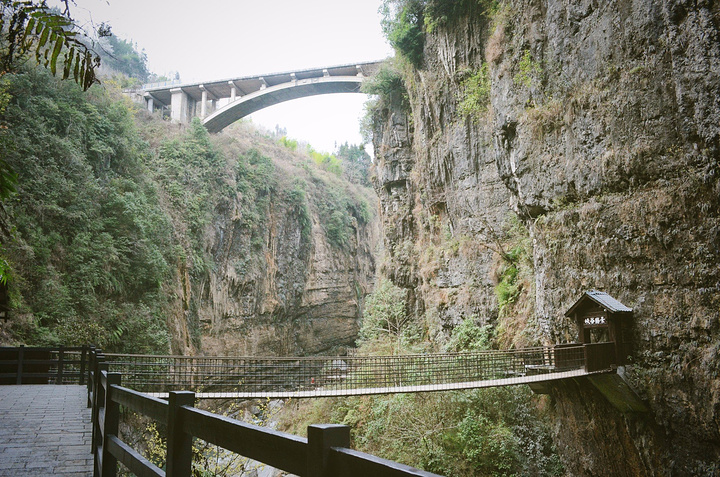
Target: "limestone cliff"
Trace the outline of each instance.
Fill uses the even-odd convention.
[[[350,183],[317,167],[305,154],[293,152],[249,128],[241,127],[214,138],[230,165],[225,181],[231,193],[216,200],[211,220],[202,232],[203,263],[189,271],[181,265],[178,275],[182,278],[176,289],[177,305],[171,323],[174,352],[190,354],[249,356],[296,356],[342,352],[355,344],[365,295],[370,292],[375,275],[375,255],[380,233],[375,196],[371,189]],[[241,186],[241,169],[252,179]]]
[[[720,275],[720,3],[646,0],[628,2],[514,1],[485,9],[491,2],[462,2],[463,10],[443,19],[425,37],[422,63],[402,71],[410,107],[387,104],[376,113],[377,189],[380,196],[389,258],[384,272],[411,293],[414,313],[427,315],[440,330],[454,327],[460,318],[474,314],[508,334],[505,343],[555,343],[575,340],[575,330],[563,314],[585,289],[605,290],[635,309],[633,360],[627,374],[652,411],[645,415],[623,415],[610,406],[599,393],[582,383],[559,386],[552,391],[558,445],[571,475],[707,475],[720,472]],[[497,287],[502,278],[503,256],[515,244],[509,230],[515,214],[524,225],[531,240],[529,277],[509,307],[499,310]],[[468,91],[465,79],[485,65],[490,84],[488,104],[471,114],[461,114],[459,105]]]

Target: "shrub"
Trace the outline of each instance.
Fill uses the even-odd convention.
[[[288,149],[292,151],[296,151],[297,149],[298,144],[297,140],[291,139],[286,136],[281,136],[278,140],[279,143]]]
[[[485,15],[490,15],[494,14],[498,7],[499,2],[495,0],[427,0],[424,12],[424,22],[425,28],[428,33],[432,32],[437,26],[446,25],[450,20],[458,17],[465,12],[479,13]],[[479,12],[473,11],[474,7],[481,7]]]
[[[316,177],[312,181],[319,185],[313,196],[313,200],[318,209],[320,221],[331,245],[340,248],[345,247],[354,235],[356,222],[367,223],[371,215],[369,207],[364,199],[345,185],[333,178],[326,178]]]
[[[425,38],[423,13],[424,9],[424,0],[386,0],[381,8],[383,18],[381,24],[384,33],[393,48],[406,58],[414,66],[419,68],[422,63]]]
[[[398,353],[419,340],[421,336],[421,329],[418,324],[405,310],[406,302],[405,298],[406,292],[385,278],[381,278],[373,291],[366,299],[364,312],[360,332],[360,342],[365,343],[376,341],[383,341],[390,342],[393,346],[393,351]]]
[[[348,239],[348,233],[347,229],[348,225],[348,218],[347,214],[339,210],[337,210],[332,212],[325,226],[326,233],[329,240],[337,245],[341,246],[346,244]]]
[[[327,153],[322,153],[315,150],[312,146],[308,145],[307,150],[308,154],[315,164],[319,166],[323,169],[339,177],[343,176],[343,167],[341,161],[334,155]]]
[[[458,98],[459,100],[458,110],[461,115],[465,116],[469,116],[475,119],[482,113],[486,111],[488,106],[491,88],[491,84],[488,69],[488,64],[484,63],[481,67],[461,82],[460,86],[461,90]]]
[[[366,94],[377,95],[384,99],[386,103],[390,103],[390,99],[399,95],[406,94],[406,92],[402,75],[392,62],[387,61],[382,63],[378,71],[370,78],[364,82],[361,87],[361,91]]]
[[[406,112],[410,110],[409,98],[402,74],[393,59],[384,62],[374,76],[366,80],[362,86],[362,93],[376,96],[367,101],[364,106],[364,114],[360,121],[360,131],[364,142],[373,142],[373,129],[379,120],[379,113],[385,109],[392,107]]]
[[[310,242],[312,227],[312,223],[309,210],[306,191],[307,184],[303,179],[295,178],[291,187],[286,194],[286,198],[291,210],[297,218],[301,228],[302,240],[306,242]]]
[[[491,325],[478,326],[477,322],[477,318],[474,314],[473,316],[466,318],[457,326],[452,330],[452,334],[445,347],[446,350],[451,352],[474,351],[480,351],[490,349],[493,338],[493,330]]]
[[[525,87],[526,88],[533,88],[539,86],[540,82],[540,76],[542,73],[542,68],[540,63],[532,59],[530,51],[526,50],[521,59],[518,65],[518,72],[514,75],[513,80],[516,85]]]

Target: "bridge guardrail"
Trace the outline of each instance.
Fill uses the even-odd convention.
[[[99,353],[91,373],[93,417],[92,451],[94,456],[95,476],[115,476],[120,462],[138,476],[155,476],[190,477],[192,473],[192,440],[197,438],[287,472],[307,477],[335,476],[339,477],[380,476],[399,476],[440,477],[434,474],[350,449],[350,428],[342,425],[313,425],[308,427],[308,437],[306,438],[256,426],[195,408],[195,393],[186,391],[171,391],[167,402],[121,386],[122,374],[107,372],[107,363]],[[166,470],[159,468],[118,437],[120,405],[167,425]]]
[[[581,344],[511,350],[497,350],[468,353],[451,353],[427,355],[318,357],[267,358],[249,357],[198,357],[107,354],[110,371],[122,372],[124,381],[128,387],[146,392],[163,393],[174,390],[190,389],[203,394],[218,392],[244,393],[247,397],[270,391],[274,395],[302,392],[305,397],[312,392],[361,394],[363,390],[409,388],[421,386],[426,391],[439,390],[449,384],[494,380],[505,380],[509,385],[527,376],[582,369],[585,365],[585,352]]]
[[[91,348],[87,346],[79,347],[20,347],[0,347],[0,385],[15,384],[85,384],[87,377],[89,357]]]

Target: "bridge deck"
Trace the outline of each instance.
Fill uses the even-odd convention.
[[[475,381],[424,385],[404,385],[369,388],[347,389],[324,389],[320,388],[294,391],[236,392],[196,392],[195,396],[199,399],[246,399],[263,398],[276,399],[333,397],[386,394],[443,391],[475,389],[491,387],[517,385],[549,381],[584,376],[591,374],[583,369],[574,370],[532,375],[518,376],[499,379],[491,379]],[[160,398],[167,398],[169,393],[165,392],[145,393]]]
[[[20,385],[16,386],[0,386],[0,476],[45,476],[52,475],[75,476],[92,476],[93,461],[90,444],[91,436],[91,411],[86,407],[87,395],[86,387],[77,385]]]
[[[508,350],[489,350],[466,353],[451,353],[381,356],[274,357],[197,357],[106,354],[110,371],[122,373],[123,386],[161,397],[174,390],[192,390],[198,398],[301,398],[440,391],[523,384],[582,376],[589,371],[610,371],[611,366],[598,366],[588,369],[585,360],[585,348],[573,344]]]

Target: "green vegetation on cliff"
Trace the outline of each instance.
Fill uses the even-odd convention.
[[[554,450],[549,432],[547,418],[538,419],[536,406],[530,391],[524,388],[497,388],[484,390],[324,399],[291,403],[283,410],[283,427],[293,433],[304,434],[307,423],[330,422],[351,426],[353,448],[450,477],[483,476],[541,475],[548,476],[563,475],[563,468]]]
[[[0,340],[6,344],[48,345],[93,343],[107,350],[164,353],[202,347],[200,313],[204,299],[202,285],[224,264],[212,245],[223,220],[239,231],[234,236],[234,273],[251,284],[267,266],[274,233],[281,218],[288,234],[298,229],[298,242],[292,252],[299,265],[309,260],[314,219],[322,225],[327,242],[338,250],[347,248],[358,224],[367,224],[371,217],[369,203],[356,187],[319,169],[306,155],[278,151],[274,140],[245,125],[222,137],[211,137],[197,120],[184,129],[143,113],[109,84],[84,92],[74,83],[58,81],[44,70],[29,68],[3,78],[5,106],[0,134],[0,155],[17,175],[16,195],[4,186],[1,279],[8,280],[10,320],[0,328]],[[289,284],[294,290],[302,290],[303,284]],[[359,153],[348,144],[346,154]]]
[[[381,10],[383,18],[381,22],[384,34],[396,51],[411,63],[415,67],[422,67],[426,33],[430,33],[439,26],[446,25],[464,14],[471,12],[484,15],[491,14],[496,10],[499,2],[492,0],[384,0]]]
[[[718,259],[720,115],[718,70],[707,66],[719,64],[717,8],[706,3],[683,4],[666,0],[647,2],[641,11],[606,2],[601,10],[574,2],[503,1],[494,16],[478,15],[468,7],[481,2],[441,2],[464,8],[434,22],[426,1],[387,1],[393,43],[402,59],[400,71],[410,108],[389,108],[373,126],[378,191],[385,216],[387,263],[384,272],[411,297],[408,312],[433,319],[432,338],[454,340],[461,320],[477,315],[477,325],[492,327],[495,345],[502,348],[538,343],[577,342],[577,325],[563,314],[585,290],[602,289],[634,309],[629,332],[623,338],[633,349],[624,373],[652,411],[648,413],[622,414],[590,385],[568,381],[550,386],[554,437],[569,475],[717,475],[720,450],[717,427],[720,394],[706,392],[717,383],[720,342]],[[416,12],[424,4],[422,25]]]
[[[121,74],[134,79],[140,82],[146,82],[150,75],[146,65],[147,57],[144,51],[139,52],[136,46],[132,42],[119,38],[115,35],[111,35],[106,38],[108,48],[101,52],[102,64]]]
[[[30,69],[20,74],[6,77],[10,99],[4,117],[7,128],[0,137],[0,151],[19,177],[18,194],[6,205],[14,231],[12,240],[6,240],[7,255],[13,270],[13,280],[10,288],[14,310],[13,325],[16,339],[31,344],[79,344],[90,342],[116,349],[151,350],[167,349],[168,336],[159,309],[164,302],[160,285],[169,277],[168,256],[170,239],[167,216],[159,208],[157,188],[144,174],[148,150],[137,134],[127,105],[110,98],[100,88],[84,94],[75,84],[58,82],[41,69]],[[127,336],[133,336],[132,346],[127,343]]]

